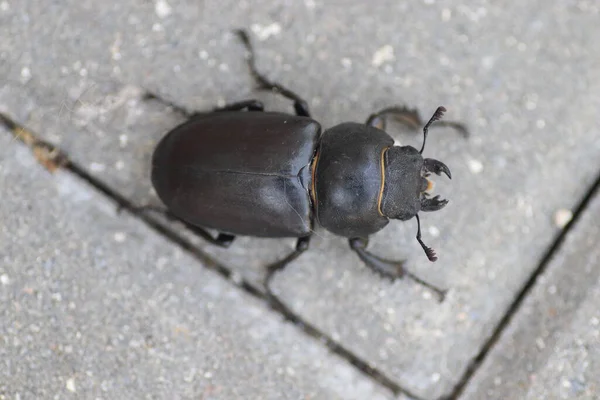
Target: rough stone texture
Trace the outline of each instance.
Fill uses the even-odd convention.
[[[184,1],[165,7],[164,2],[68,1],[50,3],[34,0],[27,2],[3,2],[0,14],[0,72],[7,82],[0,90],[0,109],[65,148],[71,156],[96,176],[139,204],[152,198],[147,177],[147,162],[154,142],[181,117],[154,101],[142,101],[136,87],[145,87],[190,110],[204,110],[215,104],[258,96],[272,108],[290,110],[289,103],[255,93],[241,57],[242,49],[229,32],[233,27],[251,26],[258,46],[260,68],[307,98],[317,119],[327,126],[346,120],[363,121],[372,111],[397,102],[418,106],[425,118],[441,103],[449,108],[447,118],[467,121],[473,134],[468,142],[449,130],[432,131],[425,154],[448,163],[454,175],[451,184],[439,179],[438,192],[452,200],[445,210],[422,217],[425,242],[436,249],[441,259],[435,264],[428,263],[414,239],[415,223],[396,223],[372,238],[371,250],[390,258],[408,258],[410,269],[437,285],[452,288],[445,304],[437,305],[422,289],[407,281],[389,283],[370,273],[349,250],[345,241],[318,230],[311,251],[274,279],[274,290],[298,313],[413,393],[430,399],[449,392],[494,327],[559,230],[551,219],[556,209],[573,207],[586,191],[597,172],[600,155],[600,136],[596,114],[600,106],[600,55],[598,7],[594,2],[537,1],[508,5],[487,1],[361,2],[295,2],[289,3]],[[263,273],[260,266],[291,249],[294,241],[237,241],[229,255],[199,242],[200,246],[258,286]],[[390,132],[405,141],[396,124],[389,124]],[[405,142],[420,143],[420,139],[408,137]]]
[[[600,227],[598,223],[600,212],[600,193],[593,200],[567,237],[548,267],[545,274],[540,276],[531,294],[501,337],[465,392],[464,399],[600,399],[600,277]]]
[[[74,396],[78,398],[219,399],[389,399],[391,394],[343,360],[329,354],[323,346],[280,318],[263,304],[206,269],[197,261],[129,215],[114,217],[114,205],[68,172],[61,171],[51,175],[36,162],[31,152],[0,128],[0,185],[5,201],[0,209],[0,392],[1,399],[47,399]]]

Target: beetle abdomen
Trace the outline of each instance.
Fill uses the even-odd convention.
[[[345,123],[336,126],[324,132],[319,147],[314,186],[316,201],[316,212],[319,223],[326,229],[338,235],[349,237],[365,237],[383,228],[390,221],[379,213],[379,202],[383,184],[381,163],[382,151],[393,145],[393,139],[383,131],[363,124]]]
[[[233,234],[266,237],[300,237],[310,233],[312,222],[310,202],[307,191],[300,182],[299,174],[312,158],[320,135],[320,125],[312,119],[275,113],[249,112],[220,112],[198,117],[181,125],[166,135],[156,148],[153,158],[152,180],[158,195],[172,213],[191,224]]]

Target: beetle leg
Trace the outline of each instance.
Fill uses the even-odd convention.
[[[385,130],[386,126],[386,117],[391,116],[409,128],[415,130],[424,124],[423,123],[417,110],[415,109],[409,109],[406,107],[392,106],[394,107],[388,107],[370,115],[366,122],[367,125],[370,126]]]
[[[366,238],[351,238],[349,241],[350,248],[356,252],[365,265],[381,276],[391,279],[403,278],[405,276],[417,283],[433,291],[438,296],[438,300],[441,302],[445,299],[446,290],[441,289],[423,280],[405,269],[404,266],[405,261],[396,261],[386,260],[375,255],[367,251],[368,239]]]
[[[214,112],[229,111],[238,111],[246,108],[250,111],[264,111],[264,105],[261,101],[254,99],[229,104],[223,107],[213,109]]]
[[[247,58],[248,66],[253,77],[259,85],[259,89],[274,91],[291,100],[294,101],[294,107],[297,115],[302,116],[310,117],[310,114],[307,102],[298,95],[284,86],[267,78],[257,70],[255,62],[255,53],[249,37],[246,31],[242,30],[236,30],[235,32],[246,47],[248,54]]]
[[[281,302],[277,298],[270,290],[270,283],[275,273],[285,268],[289,263],[293,261],[309,248],[311,236],[307,236],[298,238],[295,250],[282,259],[267,266],[267,272],[263,284],[270,301],[275,307],[281,308]]]
[[[169,220],[181,222],[188,229],[212,244],[226,248],[230,246],[235,239],[234,235],[219,233],[216,238],[203,228],[193,225],[177,217],[167,210],[157,206],[149,205],[130,208],[131,211],[135,213],[142,213],[146,211],[154,212],[162,215]],[[120,205],[117,210],[117,213],[121,213],[124,207]]]
[[[366,122],[367,125],[375,127],[385,131],[386,125],[386,117],[390,116],[409,128],[416,131],[424,124],[419,114],[418,110],[409,108],[402,106],[391,106],[378,111],[370,115]],[[441,121],[437,120],[432,126],[439,127],[450,127],[456,130],[464,136],[468,137],[469,133],[464,124],[453,121]]]

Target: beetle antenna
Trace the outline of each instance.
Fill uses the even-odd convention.
[[[418,152],[421,154],[423,153],[425,146],[429,128],[432,123],[441,119],[444,113],[445,111],[446,113],[446,108],[442,106],[441,106],[436,109],[436,110],[433,115],[424,127],[423,129],[423,133],[424,137],[422,146],[420,151]]]
[[[437,260],[437,257],[434,250],[431,248],[425,245],[421,238],[421,233],[420,220],[418,215],[417,213],[416,217],[418,228],[416,238],[419,243],[425,252],[429,260],[429,261],[434,262]]]

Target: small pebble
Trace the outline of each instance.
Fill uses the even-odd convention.
[[[280,34],[282,30],[281,25],[277,23],[271,23],[270,25],[264,26],[258,24],[254,24],[250,27],[252,31],[261,42],[267,39],[272,36],[276,36]]]
[[[469,161],[468,159],[468,166],[470,171],[474,174],[478,174],[482,172],[483,168],[483,164],[479,161],[474,159],[470,159]]]
[[[158,0],[155,4],[155,11],[156,15],[160,18],[164,18],[170,15],[172,11],[172,9],[170,5],[164,0]]]
[[[102,172],[106,170],[106,166],[103,164],[95,162],[92,162],[90,165],[90,170],[93,172]]]
[[[66,382],[66,389],[71,392],[74,393],[76,392],[75,380],[73,378],[69,378]]]
[[[385,45],[376,51],[373,56],[372,61],[372,65],[376,67],[381,66],[385,62],[394,60],[394,48],[390,45]]]
[[[554,213],[554,222],[556,226],[562,229],[563,228],[572,220],[573,216],[572,212],[570,210],[566,209],[560,209]]]

